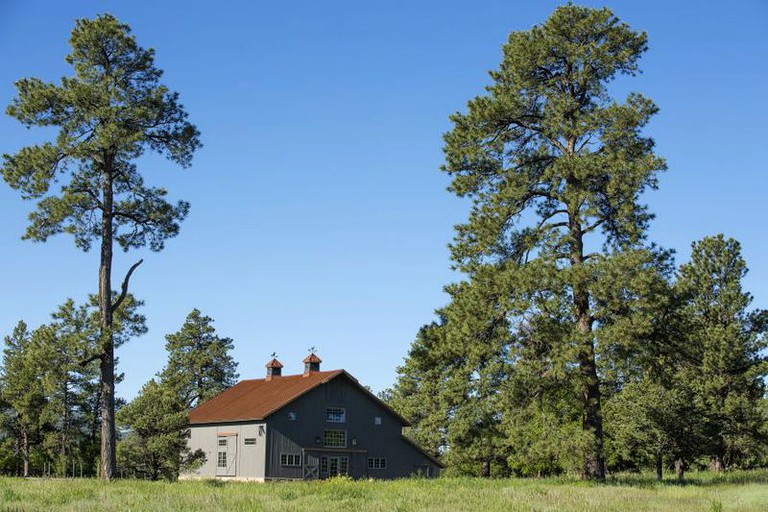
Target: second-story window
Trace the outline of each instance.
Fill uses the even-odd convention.
[[[346,447],[346,430],[324,430],[324,447]]]
[[[341,408],[326,408],[326,421],[333,423],[345,423],[346,419],[346,413],[345,409]]]

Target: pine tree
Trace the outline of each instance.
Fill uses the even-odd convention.
[[[134,475],[155,480],[162,478],[169,480],[175,480],[182,469],[193,464],[205,455],[199,451],[191,454],[185,442],[189,434],[186,404],[180,398],[174,389],[164,386],[153,379],[144,385],[138,396],[132,401],[120,409],[117,416],[119,423],[128,429],[127,435],[119,442],[118,453],[121,466]]]
[[[488,93],[470,101],[466,112],[452,115],[453,129],[445,135],[446,172],[452,177],[451,192],[474,201],[468,222],[458,226],[451,253],[458,267],[472,277],[484,265],[506,275],[505,281],[513,283],[514,309],[507,312],[511,317],[546,316],[565,297],[570,302],[567,317],[558,317],[560,341],[550,347],[559,353],[552,357],[577,365],[583,429],[591,438],[584,452],[583,477],[604,479],[602,392],[597,356],[601,325],[598,294],[614,300],[626,295],[630,301],[643,298],[613,277],[630,271],[639,285],[645,280],[633,269],[644,268],[657,258],[643,247],[646,229],[652,216],[638,198],[646,189],[656,187],[656,173],[666,167],[664,161],[653,153],[654,142],[640,133],[658,109],[651,100],[633,92],[622,104],[609,97],[607,84],[618,76],[638,73],[638,60],[647,47],[647,35],[633,31],[606,9],[591,9],[568,4],[557,9],[546,22],[524,32],[513,32],[504,48],[501,67],[492,73]]]
[[[179,224],[187,215],[189,204],[183,201],[174,205],[166,201],[166,189],[147,186],[133,161],[149,150],[160,153],[184,167],[190,164],[193,153],[200,146],[198,130],[189,121],[177,95],[160,84],[161,71],[154,64],[154,50],[141,48],[130,33],[130,28],[110,15],[101,15],[94,19],[78,19],[69,41],[72,49],[66,60],[74,69],[74,76],[62,78],[60,84],[47,83],[37,78],[24,78],[15,83],[18,94],[6,111],[26,126],[55,127],[59,130],[54,141],[23,148],[14,155],[5,155],[1,171],[5,181],[25,199],[39,199],[24,238],[40,242],[60,233],[72,234],[78,248],[87,251],[95,240],[100,241],[99,288],[100,339],[96,358],[100,361],[101,399],[101,477],[109,481],[115,470],[114,385],[114,314],[124,299],[131,275],[141,261],[133,265],[125,276],[120,295],[114,299],[112,283],[113,247],[115,243],[124,250],[146,246],[155,251],[161,250],[166,239],[179,233]],[[55,183],[62,183],[60,190],[51,190]]]
[[[742,289],[742,281],[748,270],[738,242],[719,234],[693,243],[691,261],[681,267],[677,286],[684,300],[683,313],[687,321],[687,354],[696,363],[689,367],[685,375],[693,387],[699,405],[706,413],[707,433],[711,443],[709,447],[713,470],[748,463],[750,455],[758,452],[760,444],[766,442],[762,428],[764,419],[759,408],[760,401],[765,395],[765,377],[768,373],[768,365],[763,351],[768,345],[768,311],[748,311],[753,297]]]
[[[439,356],[445,330],[443,324],[433,323],[421,327],[412,345],[404,364],[397,369],[398,377],[394,386],[383,394],[385,401],[412,425],[405,430],[406,435],[417,443],[435,457],[439,456],[447,447],[447,432],[450,413],[448,405],[450,401],[446,396],[447,389],[445,376],[447,368],[442,362]]]
[[[5,338],[5,348],[3,354],[3,364],[0,376],[0,392],[3,400],[9,405],[13,412],[12,427],[17,437],[17,445],[23,461],[23,477],[30,477],[30,459],[31,445],[38,443],[41,424],[41,416],[45,403],[45,396],[41,382],[39,365],[32,348],[35,341],[24,322],[20,321],[14,329],[13,333]]]
[[[701,447],[706,440],[701,425],[701,411],[693,400],[693,391],[680,380],[669,387],[662,385],[654,377],[647,376],[641,380],[627,384],[619,393],[606,403],[606,421],[613,466],[624,470],[639,470],[646,466],[655,466],[658,481],[662,480],[664,467],[674,462],[691,460],[700,454]]]
[[[159,376],[162,384],[176,391],[188,408],[192,407],[218,394],[235,384],[238,377],[237,364],[229,353],[233,348],[233,339],[218,336],[212,324],[213,320],[207,316],[203,316],[199,310],[193,309],[187,317],[181,329],[177,332],[166,336],[166,349],[169,355],[168,363]]]

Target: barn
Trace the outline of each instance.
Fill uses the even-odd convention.
[[[205,465],[181,478],[220,478],[261,481],[270,480],[313,480],[345,475],[355,478],[399,478],[417,474],[427,477],[437,476],[442,467],[440,462],[404,436],[401,429],[409,423],[344,370],[320,371],[320,357],[313,353],[304,360],[304,373],[282,376],[283,365],[274,357],[266,366],[266,376],[262,379],[245,380],[195,408],[189,413],[190,433],[188,444],[191,450],[202,449],[206,455]]]

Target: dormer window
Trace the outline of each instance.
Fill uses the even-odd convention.
[[[290,412],[289,411],[288,416],[289,421],[296,421],[297,419],[297,413],[295,412]]]
[[[332,423],[345,423],[346,419],[346,413],[345,409],[341,408],[326,408],[326,421]]]

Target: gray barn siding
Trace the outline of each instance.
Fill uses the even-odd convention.
[[[234,467],[234,475],[230,475],[236,478],[262,480],[265,478],[265,463],[267,448],[268,431],[264,422],[251,422],[247,423],[233,423],[210,425],[191,425],[190,430],[190,437],[187,444],[191,450],[202,449],[206,456],[206,462],[201,468],[182,476],[186,478],[213,478],[217,476],[218,441],[220,434],[234,434],[236,445],[236,457]],[[256,445],[247,446],[243,443],[245,438],[256,438]],[[259,426],[263,427],[261,436],[259,432]]]
[[[349,474],[353,477],[393,478],[409,476],[421,466],[429,466],[431,475],[436,476],[440,469],[431,459],[402,439],[402,426],[399,419],[348,381],[343,375],[312,390],[267,418],[270,435],[266,478],[303,478],[302,468],[283,467],[280,463],[280,453],[300,453],[305,449],[305,457],[336,456],[347,456],[349,460]],[[322,441],[325,428],[347,430],[347,448],[324,448]],[[340,407],[346,410],[346,423],[326,423],[326,407]],[[387,469],[369,470],[367,466],[368,457],[386,457]],[[382,425],[374,425],[375,416],[382,417]],[[290,412],[296,414],[296,421],[289,420]],[[353,438],[358,442],[355,446],[352,442]],[[321,443],[315,442],[319,436]]]

